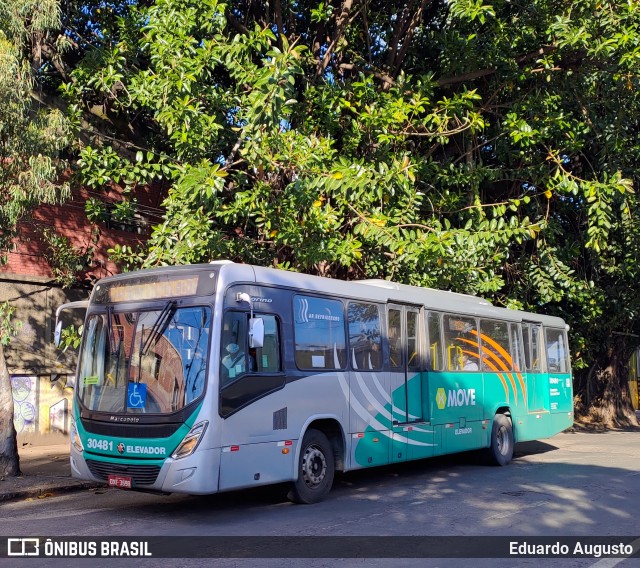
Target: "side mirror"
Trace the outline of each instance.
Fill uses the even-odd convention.
[[[86,310],[89,304],[89,300],[82,300],[67,303],[59,306],[56,311],[56,325],[54,333],[54,344],[59,347],[61,339],[62,326],[62,322],[60,316],[63,311],[74,309],[84,309]],[[82,330],[83,326],[79,326],[78,331],[79,335],[82,335]]]
[[[259,348],[263,347],[264,343],[264,320],[261,318],[251,318],[249,321],[249,348]]]
[[[54,335],[54,343],[56,347],[59,347],[61,338],[62,325],[62,321],[59,320],[56,325]]]

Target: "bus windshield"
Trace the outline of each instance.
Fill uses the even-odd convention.
[[[209,307],[192,307],[178,308],[172,300],[159,310],[119,312],[109,310],[105,313],[90,315],[85,324],[85,339],[80,357],[79,374],[77,385],[78,397],[83,406],[92,411],[126,414],[147,413],[166,414],[178,411],[204,394],[206,374],[206,359],[211,323],[211,313]]]

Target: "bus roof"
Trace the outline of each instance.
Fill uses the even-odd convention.
[[[378,279],[347,281],[299,273],[278,269],[237,263],[226,260],[219,260],[206,264],[184,265],[148,269],[104,278],[105,283],[115,280],[140,277],[149,274],[203,271],[215,267],[219,273],[218,286],[223,289],[234,283],[249,283],[284,287],[310,293],[323,293],[348,299],[407,304],[426,307],[431,310],[513,321],[527,321],[555,327],[566,328],[565,322],[558,317],[493,306],[488,300],[475,296],[447,291],[402,284],[396,282]]]
[[[231,280],[226,274],[222,279],[227,282],[234,280],[248,269],[253,271],[256,283],[294,288],[304,291],[329,294],[345,298],[420,305],[432,310],[514,321],[529,321],[555,327],[565,328],[565,323],[561,318],[499,307],[494,306],[484,298],[465,294],[403,284],[379,279],[346,281],[263,267],[226,263],[221,265],[221,277],[223,272],[232,272]]]

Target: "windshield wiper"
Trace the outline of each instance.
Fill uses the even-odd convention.
[[[118,384],[118,378],[120,367],[120,360],[122,352],[122,347],[124,339],[124,335],[122,327],[120,323],[118,323],[114,326],[111,319],[112,317],[119,322],[119,317],[116,313],[114,316],[111,306],[108,309],[109,326],[108,324],[109,341],[111,346],[112,334],[117,333],[117,345],[114,346],[114,349],[109,356],[115,356],[115,374],[114,381],[116,388]],[[115,340],[115,335],[113,335],[113,339]]]
[[[141,343],[140,358],[144,355],[152,344],[155,344],[164,333],[170,322],[176,310],[176,301],[172,300],[166,304],[162,311],[159,315],[149,332],[149,335],[142,345],[142,338]]]
[[[138,374],[136,382],[140,384],[142,371],[142,361],[144,356],[150,347],[155,344],[164,333],[170,322],[176,310],[177,302],[173,300],[167,303],[160,313],[152,326],[146,339],[144,337],[145,329],[143,323],[139,333],[140,336],[138,358]]]

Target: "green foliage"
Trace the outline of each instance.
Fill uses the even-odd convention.
[[[33,3],[8,1],[0,9],[0,261],[4,260],[4,256],[18,230],[18,224],[39,203],[55,203],[69,196],[69,186],[57,180],[65,164],[60,157],[69,140],[68,124],[62,113],[58,109],[46,110],[34,105],[31,96],[34,83],[31,69],[23,54],[28,33],[42,33],[57,23],[57,2]]]
[[[57,347],[60,351],[64,352],[68,349],[78,349],[82,340],[83,324],[77,327],[71,323],[69,326],[62,328],[60,335],[60,342]]]
[[[116,184],[122,186],[127,190],[131,190],[139,184],[151,183],[171,174],[171,169],[162,158],[158,158],[151,152],[137,152],[134,162],[117,154],[111,146],[96,149],[89,146],[80,151],[80,157],[77,162],[79,176],[86,185],[99,190],[110,184]]]
[[[94,248],[90,246],[84,251],[79,250],[71,244],[68,238],[58,234],[52,227],[46,227],[41,231],[42,238],[46,246],[46,250],[44,255],[52,271],[55,280],[65,288],[70,287],[77,281],[78,273],[86,269],[90,264],[93,257]],[[94,234],[94,240],[98,236]]]
[[[482,0],[453,0],[449,3],[450,13],[452,17],[467,20],[470,22],[477,20],[480,24],[484,24],[489,16],[495,17],[495,12],[492,6],[483,4]]]
[[[0,346],[8,345],[12,336],[16,336],[21,328],[22,323],[20,322],[11,321],[15,312],[15,308],[8,303],[10,302],[4,302],[0,304]]]
[[[378,277],[491,296],[496,303],[560,314],[572,324],[577,368],[589,366],[606,356],[613,331],[638,335],[640,303],[637,297],[639,246],[637,176],[640,103],[640,13],[635,2],[578,0],[572,3],[464,0],[444,2],[277,2],[167,0],[60,4],[68,25],[55,55],[68,66],[42,81],[66,100],[69,121],[81,130],[89,119],[105,134],[86,144],[77,163],[79,178],[96,191],[119,184],[133,201],[136,191],[150,183],[168,187],[165,218],[155,226],[146,248],[113,247],[112,256],[128,268],[205,261],[220,257],[345,278]],[[86,206],[91,220],[103,220],[105,208],[93,199]],[[118,212],[125,218],[132,212],[122,203]]]

